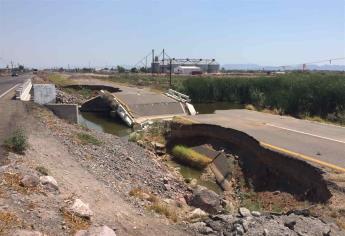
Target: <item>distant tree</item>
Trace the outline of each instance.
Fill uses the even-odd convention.
[[[130,73],[138,73],[138,72],[137,68],[133,67],[133,69],[132,67],[130,71],[132,72]]]
[[[18,70],[23,71],[24,70],[24,66],[23,65],[19,65],[18,68]]]
[[[147,71],[145,67],[141,67],[139,70],[140,72],[144,73],[148,72]]]
[[[117,69],[118,73],[124,73],[126,71],[124,67],[120,66],[117,66]]]

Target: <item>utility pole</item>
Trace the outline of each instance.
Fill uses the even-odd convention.
[[[163,47],[163,67],[162,65],[163,71],[161,72],[165,73],[165,65],[164,67],[165,63],[165,50]]]
[[[172,86],[172,59],[170,59],[170,67],[169,65],[170,69],[170,73],[169,84],[170,89]]]
[[[154,49],[152,49],[152,58],[151,71],[152,75],[153,74],[153,70],[154,56]]]

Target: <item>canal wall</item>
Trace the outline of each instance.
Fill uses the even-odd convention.
[[[51,110],[52,110],[53,113],[60,118],[64,119],[72,123],[77,123],[79,122],[78,117],[78,105],[76,104],[46,104],[45,106]]]

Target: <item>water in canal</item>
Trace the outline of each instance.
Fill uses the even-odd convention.
[[[80,124],[92,129],[107,133],[113,134],[117,136],[122,137],[129,135],[133,130],[125,125],[120,118],[113,118],[107,113],[81,112],[79,112],[79,120]],[[198,184],[206,187],[220,194],[222,191],[221,187],[217,183],[208,180],[204,180],[201,178],[202,172],[184,165],[177,163],[171,160],[167,163],[175,168],[177,168],[181,174],[185,179],[196,179],[198,182]],[[196,110],[200,114],[213,114],[217,110],[239,109],[244,107],[241,105],[225,102],[217,102],[215,103],[199,103],[193,104]]]
[[[129,135],[132,131],[132,129],[128,127],[124,124],[120,118],[113,118],[107,113],[85,112],[79,112],[79,122],[80,124],[85,126],[88,128],[97,130],[106,133],[114,134],[115,135],[121,137]]]

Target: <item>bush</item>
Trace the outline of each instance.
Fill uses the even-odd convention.
[[[85,133],[79,133],[78,132],[77,137],[82,144],[91,144],[96,145],[98,146],[102,144],[103,143],[96,138],[89,134]]]
[[[342,115],[345,111],[345,78],[344,74],[338,73],[287,73],[289,74],[272,77],[242,78],[230,77],[224,78],[206,77],[196,78],[198,77],[188,78],[183,81],[183,91],[190,96],[193,102],[228,102],[240,104],[252,104],[258,108],[274,110],[279,110],[283,114],[287,114],[300,117],[309,116],[317,116],[326,119],[328,114],[333,114],[337,118],[337,122],[342,123]]]
[[[17,153],[21,154],[25,151],[28,146],[28,142],[27,137],[24,131],[25,130],[19,129],[15,131],[14,131],[12,135],[8,138],[5,140],[4,145],[8,150],[13,151]]]
[[[158,202],[154,202],[149,208],[149,209],[154,211],[159,214],[164,215],[169,219],[170,219],[175,222],[177,222],[178,217],[177,216],[176,210],[164,203]]]
[[[202,169],[206,167],[212,160],[206,156],[197,152],[190,148],[181,145],[177,145],[173,147],[172,152],[173,155],[176,160],[191,167],[198,169]]]

